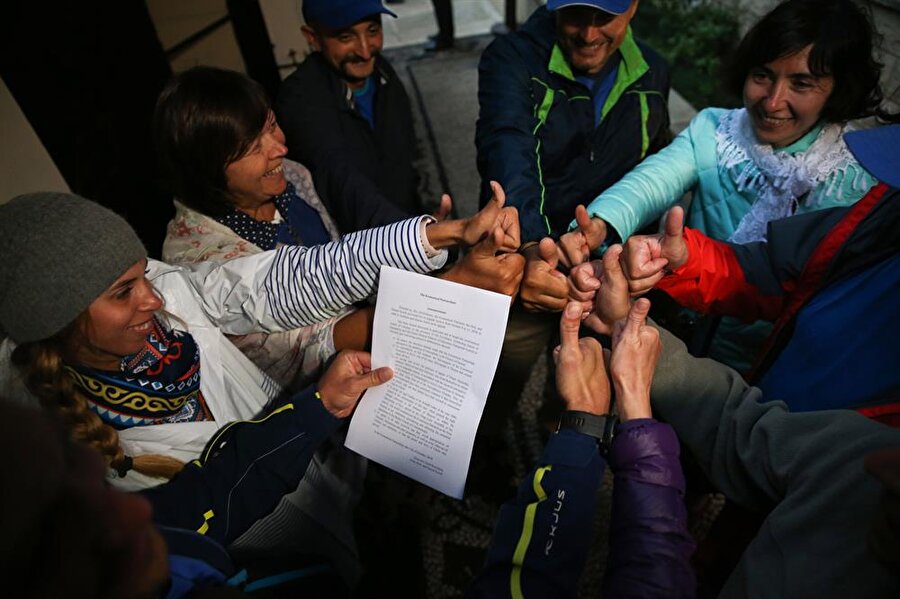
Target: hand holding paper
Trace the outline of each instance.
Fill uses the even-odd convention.
[[[462,497],[475,434],[496,368],[505,331],[510,302],[507,296],[387,267],[382,267],[373,335],[372,367],[391,366],[395,377],[386,384],[371,389],[360,403],[350,425],[345,446],[371,459],[456,498]]]
[[[318,386],[318,395],[325,408],[337,418],[345,418],[351,414],[363,392],[367,389],[381,384],[388,381],[394,376],[390,368],[384,367],[372,370],[371,365],[371,355],[365,351],[343,350],[334,360],[319,381]]]

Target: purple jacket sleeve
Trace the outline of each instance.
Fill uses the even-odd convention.
[[[683,498],[685,483],[679,459],[679,443],[671,426],[649,419],[637,419],[619,425],[608,458],[609,465],[615,475],[608,558],[603,595],[607,597],[693,597],[695,593],[695,579],[689,561],[694,549],[694,543],[687,529],[687,515]]]

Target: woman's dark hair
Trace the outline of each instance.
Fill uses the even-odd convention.
[[[154,141],[159,162],[171,190],[182,203],[209,216],[219,216],[228,213],[232,206],[228,194],[225,173],[226,166],[241,157],[262,132],[271,108],[270,100],[261,85],[240,73],[211,67],[196,67],[172,77],[157,100],[154,118]]]
[[[739,44],[727,75],[730,88],[741,97],[745,80],[752,69],[797,52],[808,46],[812,46],[808,59],[809,72],[818,77],[831,76],[834,80],[834,87],[822,111],[822,119],[828,122],[840,122],[875,115],[891,121],[892,117],[880,109],[883,93],[879,82],[882,66],[873,56],[874,32],[867,14],[853,0],[787,0],[777,6],[752,27]]]

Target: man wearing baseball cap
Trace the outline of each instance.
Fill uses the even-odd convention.
[[[318,180],[328,178],[322,173],[349,168],[356,169],[373,183],[381,195],[407,213],[419,213],[421,209],[416,172],[413,165],[415,143],[410,102],[401,82],[390,64],[380,55],[383,44],[382,15],[397,16],[378,0],[302,0],[302,10],[306,25],[301,29],[313,52],[284,82],[276,102],[276,113],[287,140],[289,157],[308,166]],[[338,223],[345,233],[351,223]]]
[[[546,236],[556,238],[566,230],[578,204],[588,201],[670,140],[667,106],[670,72],[658,54],[634,40],[629,24],[638,7],[638,0],[548,0],[546,7],[537,9],[517,32],[495,40],[484,52],[479,67],[479,92],[480,114],[476,136],[478,165],[483,181],[498,180],[521,212],[523,241],[537,241]]]
[[[667,104],[670,77],[667,65],[653,50],[635,41],[629,24],[638,7],[638,0],[549,0],[545,7],[538,8],[518,31],[495,40],[485,51],[479,65],[479,118],[476,131],[477,162],[483,185],[482,202],[486,201],[489,180],[499,181],[506,191],[509,203],[519,209],[523,249],[527,262],[519,300],[512,311],[498,379],[510,382],[494,385],[508,389],[497,405],[515,401],[541,349],[547,345],[555,327],[555,314],[566,305],[568,291],[565,277],[556,268],[557,247],[548,240],[539,246],[541,238],[550,237],[554,242],[566,231],[578,205],[592,200],[650,154],[665,146],[671,140]]]

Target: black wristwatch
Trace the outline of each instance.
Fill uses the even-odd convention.
[[[601,453],[606,456],[610,448],[614,435],[614,430],[618,420],[615,414],[599,415],[587,412],[570,410],[563,412],[560,418],[557,431],[569,429],[594,437],[598,442]]]

